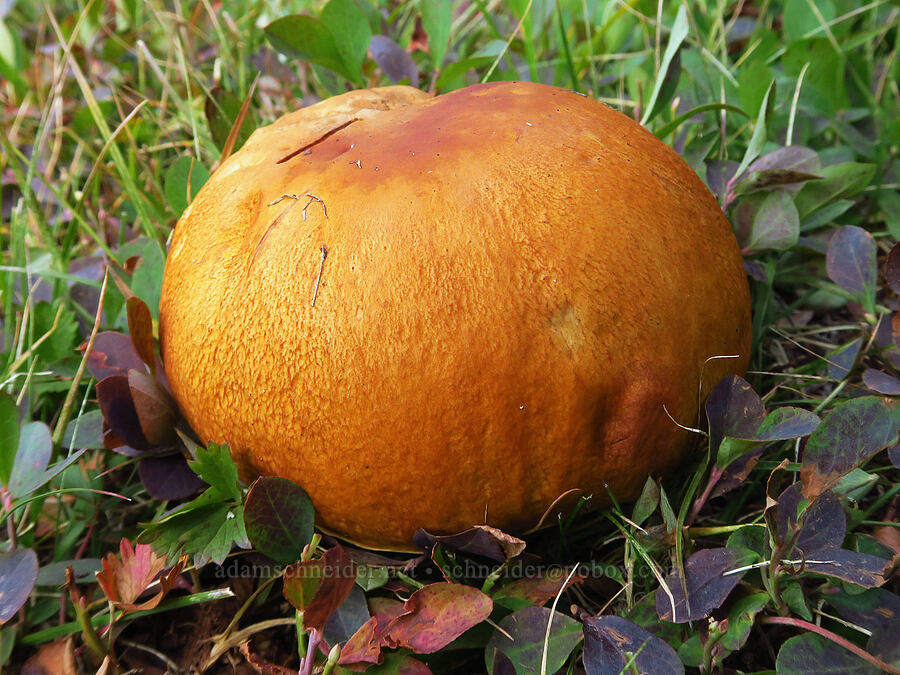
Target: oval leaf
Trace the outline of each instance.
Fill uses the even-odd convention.
[[[824,673],[840,673],[844,675],[876,675],[880,670],[843,648],[821,636],[813,633],[805,633],[788,639],[780,648],[776,661],[776,670],[779,675],[820,675]]]
[[[384,639],[386,645],[393,648],[405,647],[422,654],[437,652],[471,628],[488,618],[493,608],[492,599],[474,587],[442,582],[429,585],[417,590],[404,604],[405,613],[393,619],[386,629]]]
[[[369,45],[369,52],[372,58],[385,74],[395,83],[408,80],[411,86],[416,87],[419,83],[419,75],[418,68],[413,60],[407,52],[390,38],[380,35],[376,35],[371,38]]]
[[[622,672],[632,672],[632,667],[643,673],[663,672],[675,674],[684,672],[684,667],[677,654],[666,642],[628,620],[617,616],[601,616],[585,619],[583,629],[585,642],[584,649],[584,664],[587,675],[618,675]]]
[[[544,607],[529,607],[514,612],[502,620],[488,643],[485,655],[488,663],[496,663],[503,656],[512,663],[517,674],[540,673],[548,623],[550,623],[550,637],[547,647],[547,673],[554,673],[561,669],[571,653],[582,639],[582,624],[568,616]]]
[[[35,552],[30,549],[15,549],[0,555],[0,625],[12,618],[29,597],[36,581],[38,574],[38,561]]]
[[[51,458],[52,448],[51,433],[46,424],[39,422],[32,422],[22,427],[19,439],[18,450],[9,483],[9,490],[12,497],[17,498],[25,497],[45,482],[45,471]]]
[[[309,16],[297,14],[283,17],[272,22],[264,28],[265,35],[274,48],[289,57],[304,60],[326,67],[348,79],[353,79],[344,64],[332,33],[321,21]]]
[[[844,475],[884,449],[896,445],[900,431],[900,401],[875,397],[861,397],[841,403],[828,415],[808,439],[802,459],[801,474],[804,496],[811,498],[825,491]]]
[[[874,302],[877,280],[877,247],[871,234],[859,227],[847,225],[838,229],[829,242],[826,259],[827,273],[832,281],[850,293],[866,307]]]
[[[684,565],[684,576],[683,580],[677,569],[665,579],[672,598],[662,589],[657,591],[656,604],[659,619],[680,623],[703,619],[720,606],[741,579],[742,574],[724,574],[739,567],[741,563],[736,552],[726,548],[702,549],[690,556]],[[672,604],[674,598],[674,617]]]
[[[283,594],[293,606],[304,614],[304,625],[308,628],[323,629],[330,618],[345,600],[355,583],[356,573],[352,559],[340,545],[335,545],[319,558],[294,564],[285,569]]]
[[[290,563],[299,560],[304,549],[312,538],[314,523],[314,508],[306,492],[298,485],[289,480],[275,477],[261,477],[251,486],[244,509],[245,525],[248,537],[255,548],[279,563]]]

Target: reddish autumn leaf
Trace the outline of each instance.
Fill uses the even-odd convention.
[[[37,653],[31,656],[22,667],[20,675],[76,675],[77,669],[72,638],[63,639],[42,646]]]
[[[375,617],[371,617],[349,638],[342,648],[338,664],[345,666],[378,663],[381,658],[381,649],[382,645],[378,629],[378,621]]]
[[[406,647],[417,653],[433,653],[440,650],[468,630],[488,618],[494,606],[491,598],[477,589],[469,586],[442,582],[426,586],[413,593],[404,605],[406,612],[392,621],[385,632],[385,645],[392,647]]]
[[[308,628],[323,629],[328,620],[349,594],[355,582],[356,572],[352,559],[340,545],[336,545],[319,558],[290,565],[284,572],[284,596],[293,606],[304,614],[304,625]]]
[[[97,573],[97,579],[106,596],[118,607],[126,611],[137,611],[156,607],[172,586],[187,562],[187,556],[182,557],[168,573],[160,578],[160,590],[152,597],[140,604],[136,604],[137,600],[148,588],[165,566],[165,558],[157,555],[150,545],[139,544],[134,548],[128,539],[123,538],[120,542],[120,556],[110,553],[102,561],[102,570]]]
[[[156,359],[154,346],[152,316],[149,309],[143,300],[135,296],[129,298],[126,302],[126,307],[129,335],[135,351],[152,372],[155,371]]]

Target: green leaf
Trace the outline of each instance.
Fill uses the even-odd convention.
[[[216,490],[221,498],[241,501],[241,492],[238,482],[238,470],[231,456],[228,446],[211,443],[205,448],[197,448],[196,461],[190,461],[189,465],[194,472],[209,485],[211,489]]]
[[[814,0],[814,5],[811,0],[788,0],[785,4],[782,23],[785,37],[788,43],[796,41],[813,32],[823,27],[823,21],[828,22],[836,17],[835,8],[831,0]]]
[[[779,251],[788,250],[797,244],[799,237],[799,215],[790,194],[783,190],[774,190],[762,196],[752,220],[749,236],[744,248],[753,251],[757,251],[769,249]]]
[[[46,424],[39,422],[32,422],[21,427],[17,454],[8,485],[10,493],[13,498],[19,498],[27,496],[43,483],[42,478],[51,458],[52,448],[51,433]]]
[[[42,336],[53,329],[52,333],[38,346],[36,351],[45,364],[53,363],[63,358],[77,355],[76,344],[78,329],[75,313],[67,308],[62,310],[57,323],[56,318],[60,306],[67,301],[63,298],[58,298],[51,303],[45,302],[38,302],[34,307],[35,332],[37,336]],[[52,329],[55,322],[57,327]]]
[[[422,0],[420,6],[422,17],[422,25],[428,37],[428,45],[433,67],[436,72],[440,70],[449,43],[451,23],[451,0]]]
[[[851,162],[847,162],[824,167],[819,172],[823,179],[807,182],[794,198],[800,217],[805,220],[810,214],[828,204],[839,199],[846,199],[856,194],[870,183],[876,169],[875,165]]]
[[[646,107],[646,111],[640,123],[645,126],[668,104],[674,94],[680,75],[680,61],[678,57],[679,51],[688,33],[689,28],[686,5],[682,3],[678,11],[660,67],[654,87]]]
[[[350,79],[358,84],[363,84],[363,78],[361,66],[365,57],[372,34],[365,15],[354,0],[329,0],[320,14],[321,21],[332,34],[337,52],[350,75]]]
[[[503,619],[489,642],[484,655],[490,672],[496,671],[491,666],[497,662],[497,653],[502,654],[511,662],[517,675],[524,675],[541,672],[541,666],[545,637],[548,624],[552,620],[547,652],[547,673],[556,673],[565,663],[571,653],[581,641],[583,636],[581,623],[568,616],[544,607],[529,607],[514,612]]]
[[[761,153],[766,141],[767,135],[767,118],[771,113],[771,109],[774,105],[775,95],[775,80],[773,79],[765,93],[759,111],[756,124],[752,133],[750,141],[740,164],[734,175],[737,177],[741,177],[747,168]]]
[[[304,549],[313,536],[314,514],[313,505],[303,488],[289,480],[275,477],[261,477],[254,482],[250,489],[245,504],[244,516],[248,537],[255,548],[279,563],[292,563],[300,559]]]
[[[349,80],[353,80],[344,63],[332,33],[324,23],[310,16],[296,14],[280,18],[265,26],[264,32],[271,45],[277,50],[289,57],[306,61],[326,67]]]
[[[5,394],[0,394],[0,484],[8,486],[18,448],[20,431],[17,407],[13,399]]]
[[[139,298],[145,302],[154,319],[158,321],[162,281],[165,264],[165,255],[158,241],[148,239],[141,252],[139,261],[132,277],[131,289]]]
[[[841,673],[841,675],[877,675],[880,670],[837,644],[815,633],[803,633],[784,642],[779,651],[776,662],[776,670],[779,675],[822,675],[822,673]]]
[[[768,605],[769,597],[767,593],[753,593],[738,600],[729,611],[728,616],[729,622],[727,632],[722,636],[720,644],[728,650],[733,651],[741,649],[747,641],[754,624],[756,615]]]
[[[173,211],[177,214],[181,214],[210,177],[209,173],[201,163],[190,156],[182,156],[175,160],[166,172],[164,182],[166,198]],[[214,140],[216,137],[215,124],[210,119],[210,125]],[[217,119],[221,119],[228,113],[226,109],[221,114],[217,115]],[[228,129],[224,131],[226,138],[231,128],[228,124]],[[240,107],[240,101],[238,101],[238,110]],[[225,126],[224,122],[218,126]]]

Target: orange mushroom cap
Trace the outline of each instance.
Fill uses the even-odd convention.
[[[254,133],[243,148],[223,163],[181,217],[173,237],[161,293],[160,330],[167,377],[184,415],[203,441],[227,442],[245,478],[261,474],[290,478],[309,491],[321,527],[367,547],[409,550],[417,527],[443,534],[485,523],[514,533],[532,527],[559,495],[576,488],[606,504],[608,491],[624,501],[637,495],[649,474],[664,474],[684,460],[697,439],[674,422],[696,427],[700,399],[724,374],[745,372],[751,339],[749,292],[735,238],[715,199],[679,155],[634,121],[586,96],[538,84],[505,82],[477,85],[435,97],[406,86],[354,91],[292,113]]]

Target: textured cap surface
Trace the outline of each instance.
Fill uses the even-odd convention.
[[[734,235],[712,195],[677,154],[633,121],[594,100],[554,87],[524,83],[495,83],[470,87],[434,98],[406,86],[352,92],[295,112],[253,134],[244,148],[227,160],[202,189],[175,228],[163,285],[160,328],[166,372],[181,409],[203,441],[228,442],[245,476],[278,475],[298,482],[311,494],[321,526],[361,544],[379,548],[410,548],[415,528],[448,533],[482,522],[515,532],[532,526],[559,495],[576,487],[604,502],[608,487],[620,500],[635,497],[649,473],[664,473],[683,459],[695,440],[671,420],[696,426],[702,374],[704,394],[725,374],[745,371],[750,342],[749,293]]]

